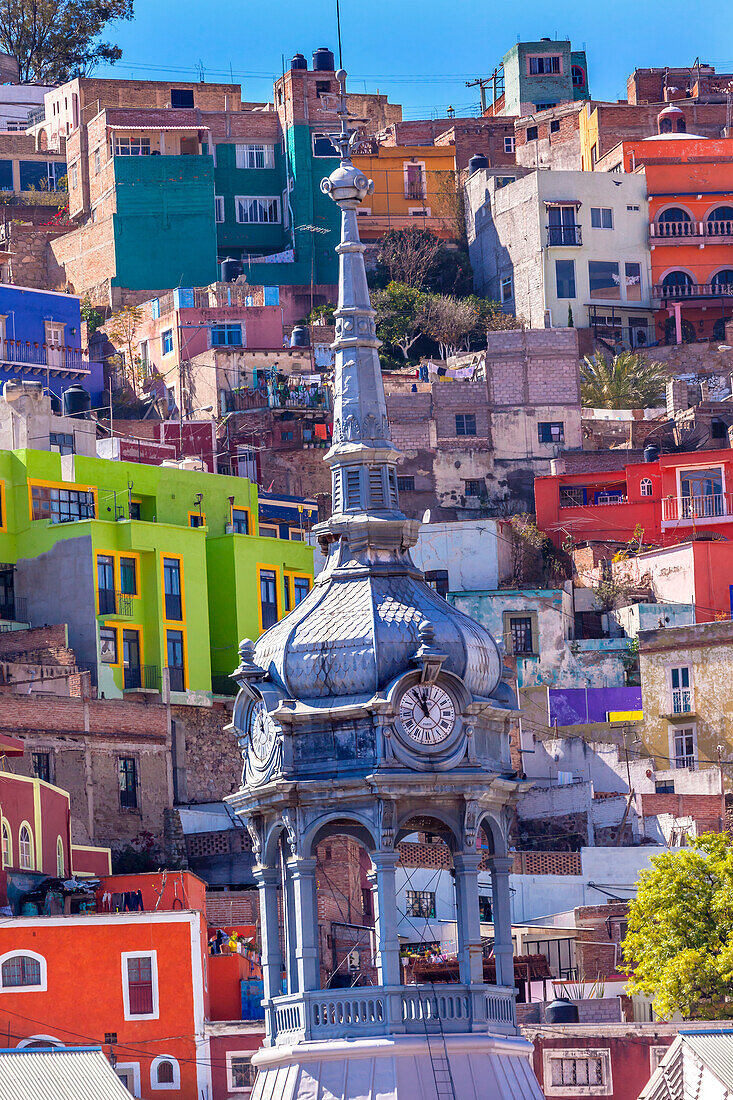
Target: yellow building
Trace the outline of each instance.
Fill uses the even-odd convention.
[[[458,210],[454,146],[377,146],[373,155],[355,154],[352,161],[374,182],[374,194],[358,209],[360,234],[363,241],[377,240],[390,230],[404,229],[413,224],[430,230],[443,239],[454,239],[459,235],[457,222]]]
[[[646,750],[656,756],[658,767],[701,768],[717,766],[719,744],[727,780],[733,776],[731,768],[724,765],[733,761],[733,621],[722,621],[641,632],[639,654],[644,718],[639,727]]]

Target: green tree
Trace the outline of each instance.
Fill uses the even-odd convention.
[[[86,322],[88,334],[91,335],[104,323],[104,314],[103,310],[93,304],[88,297],[84,297],[81,302],[81,306],[80,311],[82,320]]]
[[[585,356],[580,366],[582,404],[587,407],[617,409],[627,409],[656,407],[664,402],[667,374],[661,364],[651,361],[638,352],[624,352],[611,357],[599,351],[592,357]]]
[[[308,315],[306,323],[310,325],[334,325],[334,319],[335,305],[331,303],[324,303],[314,307]]]
[[[483,344],[487,343],[490,332],[518,329],[522,327],[522,322],[510,313],[504,312],[499,302],[472,294],[463,299],[475,311],[476,319],[473,334]]]
[[[133,14],[133,0],[0,0],[0,49],[15,57],[19,64],[21,82],[33,82],[50,85],[62,83],[75,76],[88,74],[98,62],[113,63],[121,58],[122,52],[119,46],[98,40],[109,22],[131,19]]]
[[[627,934],[623,944],[623,969],[629,976],[629,991],[652,997],[655,1011],[665,1019],[676,1013],[710,1019],[731,1015],[733,1005],[724,1003],[733,996],[733,849],[728,835],[708,833],[693,840],[691,848],[665,853],[652,859],[652,868],[641,872],[637,895],[630,905]]]
[[[411,348],[424,332],[425,318],[425,296],[416,288],[398,282],[390,282],[385,289],[373,292],[372,301],[377,314],[377,335],[386,344],[401,351],[402,356],[406,361]]]

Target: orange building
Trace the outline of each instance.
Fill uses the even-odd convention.
[[[677,343],[708,339],[724,340],[726,322],[733,314],[733,138],[703,138],[688,132],[683,109],[677,105],[665,107],[658,117],[658,134],[643,139],[623,141],[598,162],[597,170],[646,173],[649,206],[652,292],[657,338],[661,343]]]
[[[415,224],[447,240],[457,237],[455,190],[455,148],[451,146],[386,146],[373,143],[370,153],[356,153],[352,160],[374,183],[374,192],[359,211],[359,227],[361,239],[366,242],[379,240],[387,231],[402,229]]]

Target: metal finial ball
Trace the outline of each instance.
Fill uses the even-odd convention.
[[[335,75],[338,82],[341,83],[345,82],[347,75],[347,73],[345,69],[342,68],[337,71]]]
[[[435,631],[434,624],[429,620],[425,619],[420,622],[418,629],[418,634],[422,644],[428,646],[432,645],[435,635]]]
[[[243,662],[251,663],[254,656],[254,643],[250,638],[245,638],[240,642],[239,649],[239,653],[240,657]]]

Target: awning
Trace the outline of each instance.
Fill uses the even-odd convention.
[[[566,199],[562,200],[544,200],[545,207],[552,208],[570,206],[578,208],[582,205],[582,201],[575,199]]]

